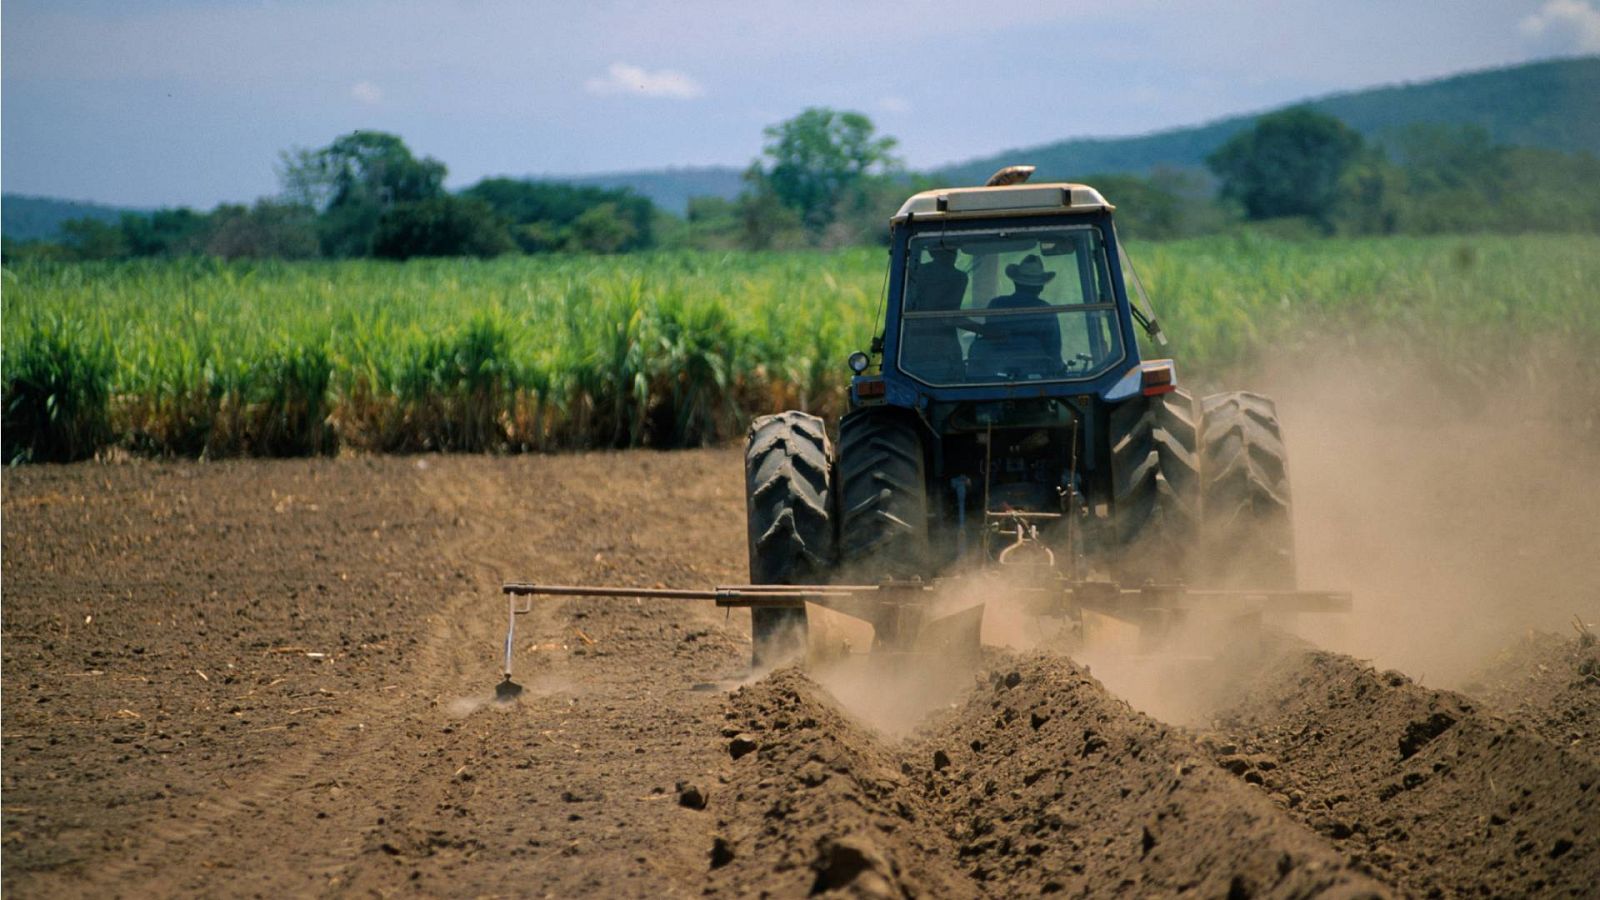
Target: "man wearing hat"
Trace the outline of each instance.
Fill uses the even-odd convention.
[[[1056,374],[1062,369],[1060,328],[1056,316],[990,316],[971,349],[968,361],[970,370],[976,363],[976,371],[986,374],[1009,373]],[[1039,308],[1046,311],[1052,306],[1040,296],[1043,289],[1057,274],[1045,269],[1039,255],[1029,254],[1019,263],[1006,266],[1005,273],[1014,283],[1014,293],[994,298],[986,307],[991,310]]]

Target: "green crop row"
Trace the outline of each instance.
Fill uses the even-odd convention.
[[[1600,236],[1474,236],[1469,238],[1407,237],[1281,242],[1247,234],[1239,237],[1200,239],[1135,248],[1136,263],[1183,358],[1204,372],[1249,365],[1268,349],[1292,350],[1337,338],[1357,351],[1356,357],[1398,354],[1433,364],[1470,383],[1487,386],[1506,365],[1544,346],[1590,349],[1600,347]]]
[[[881,251],[853,250],[830,254],[665,254],[606,257],[230,264],[212,261],[28,264],[3,271],[4,454],[7,460],[80,459],[111,446],[155,456],[302,455],[336,451],[527,450],[605,446],[685,446],[726,439],[761,412],[790,407],[837,413],[848,374],[842,360],[869,342],[879,320],[885,257]],[[1489,377],[1508,355],[1548,337],[1583,347],[1600,346],[1600,237],[1283,241],[1245,236],[1134,247],[1137,263],[1186,370],[1203,374],[1248,364],[1266,350],[1319,335],[1367,333],[1474,377]]]

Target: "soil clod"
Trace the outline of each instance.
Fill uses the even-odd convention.
[[[759,748],[759,743],[748,735],[741,733],[732,738],[727,745],[729,755],[736,760],[741,758]]]
[[[678,804],[683,807],[696,810],[704,810],[708,804],[707,794],[696,784],[685,782],[678,782],[677,786],[678,794]]]

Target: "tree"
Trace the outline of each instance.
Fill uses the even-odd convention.
[[[1500,208],[1496,210],[1499,228],[1509,231],[1552,231],[1600,233],[1600,192],[1593,189],[1572,189],[1576,185],[1591,186],[1600,184],[1600,159],[1588,153],[1568,154],[1542,148],[1516,147],[1506,149],[1501,161],[1504,171]]]
[[[120,225],[129,254],[136,257],[179,256],[195,255],[203,251],[210,223],[207,215],[187,208],[157,210],[152,214],[125,213],[121,216]]]
[[[226,259],[251,258],[305,259],[315,257],[319,250],[315,216],[310,207],[261,199],[252,207],[230,204],[219,205],[210,215],[211,225],[205,248],[205,253]]]
[[[1407,190],[1403,173],[1389,161],[1380,148],[1372,147],[1363,150],[1345,171],[1341,186],[1342,198],[1339,204],[1338,221],[1340,231],[1358,234],[1392,234],[1401,228],[1401,213]]]
[[[759,163],[753,168],[752,180],[763,182],[782,205],[798,213],[807,228],[817,235],[835,219],[840,209],[859,202],[860,191],[866,181],[898,171],[901,162],[890,154],[897,142],[893,137],[875,137],[873,123],[863,114],[818,107],[807,109],[792,119],[764,130],[768,142],[762,153],[770,162],[770,169],[761,170]]]
[[[321,211],[352,204],[375,202],[387,204],[423,200],[440,194],[447,170],[444,164],[430,157],[417,160],[399,136],[381,132],[359,130],[338,138],[326,147],[314,150],[299,149],[281,154],[279,175],[289,199]]]
[[[289,202],[307,205],[320,213],[319,227],[323,251],[330,256],[357,256],[369,254],[383,211],[399,204],[419,202],[442,196],[446,166],[433,158],[416,159],[400,138],[383,132],[356,131],[339,138],[326,147],[315,150],[300,149],[282,154],[278,173]]]
[[[1475,125],[1454,126],[1430,123],[1417,123],[1400,130],[1391,141],[1394,159],[1406,172],[1411,189],[1422,193],[1464,189],[1478,190],[1498,189],[1505,174],[1504,159],[1507,149],[1496,145],[1487,130]]]
[[[125,258],[128,254],[128,246],[121,226],[91,217],[64,221],[60,227],[64,243],[76,258],[85,260]]]
[[[484,179],[466,190],[463,195],[483,201],[511,225],[511,234],[524,252],[535,253],[562,249],[601,252],[625,252],[654,246],[654,203],[630,190],[505,178]]]
[[[505,223],[482,200],[444,195],[418,201],[398,204],[383,212],[378,221],[373,240],[373,255],[400,260],[420,256],[495,256],[513,249]]]
[[[1236,135],[1206,159],[1207,164],[1222,181],[1222,197],[1242,204],[1247,218],[1255,220],[1303,215],[1327,227],[1336,208],[1343,174],[1363,148],[1360,135],[1337,119],[1304,107],[1297,107],[1259,118],[1254,128]]]
[[[793,244],[803,244],[802,220],[798,212],[785,204],[757,164],[753,164],[744,175],[747,187],[738,197],[735,210],[738,223],[739,247],[748,250],[784,249]]]
[[[622,214],[615,203],[608,202],[589,208],[572,223],[568,233],[568,249],[573,251],[609,254],[618,252],[634,238],[636,230],[631,221]]]

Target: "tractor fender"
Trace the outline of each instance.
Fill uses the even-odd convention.
[[[1103,392],[1101,396],[1103,400],[1109,403],[1118,403],[1132,398],[1139,395],[1141,390],[1141,366],[1135,364],[1122,377]]]

